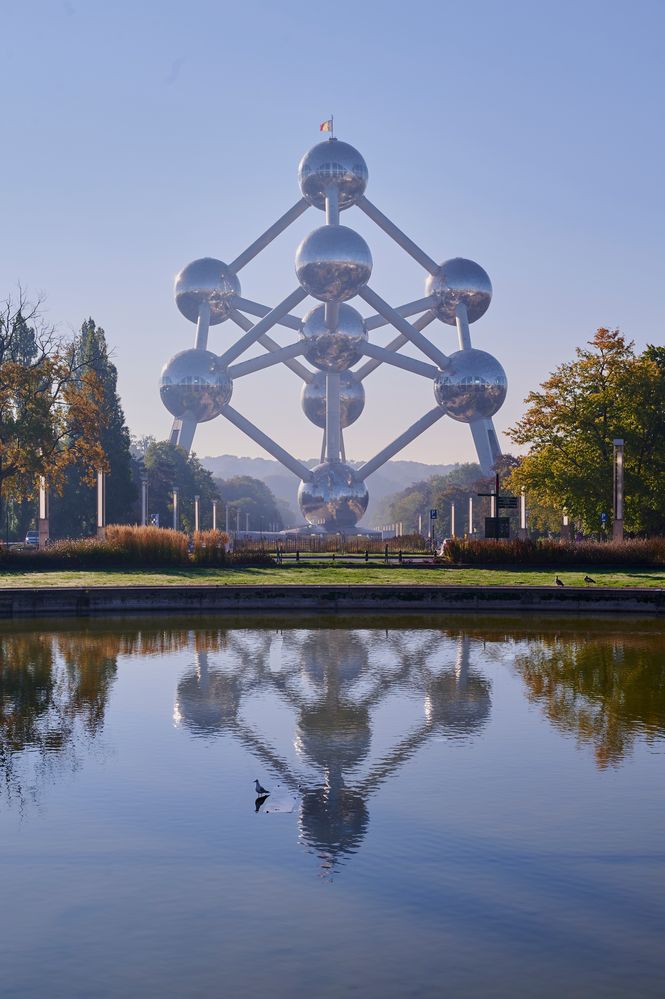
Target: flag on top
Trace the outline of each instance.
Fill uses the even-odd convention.
[[[328,132],[332,133],[333,129],[333,120],[332,116],[327,120],[326,120],[320,124],[320,132]]]

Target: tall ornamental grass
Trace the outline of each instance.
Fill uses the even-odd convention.
[[[529,540],[475,540],[453,538],[446,542],[442,558],[444,562],[457,565],[477,565],[586,566],[592,565],[659,568],[665,565],[665,538],[611,542],[582,541],[578,542],[547,539]]]

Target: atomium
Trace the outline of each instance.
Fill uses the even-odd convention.
[[[450,355],[446,368],[438,374],[433,385],[436,401],[450,417],[459,422],[468,423],[478,419],[491,417],[497,412],[505,400],[507,389],[507,381],[505,373],[499,362],[489,353],[476,349],[467,349]]]
[[[344,429],[353,424],[361,416],[365,403],[365,392],[362,382],[351,372],[345,371],[340,373],[339,397],[340,401],[340,425]],[[310,382],[305,382],[301,392],[301,406],[308,419],[317,426],[324,429],[326,425],[326,394],[327,384],[325,372],[317,372]]]
[[[214,326],[228,319],[234,297],[240,294],[240,284],[237,276],[221,261],[211,258],[201,258],[190,263],[176,276],[174,293],[177,306],[183,315],[192,322],[198,322],[201,305],[206,304],[210,307],[209,323]]]
[[[363,357],[367,333],[361,314],[347,304],[340,304],[335,317],[329,324],[326,320],[325,306],[317,306],[304,317],[300,334],[305,342],[305,357],[315,367],[324,371],[341,371],[349,369]]]
[[[163,404],[172,415],[180,419],[190,419],[199,422],[206,422],[221,414],[223,408],[230,400],[232,393],[232,383],[226,371],[220,366],[218,357],[210,351],[193,348],[176,354],[163,368],[160,384],[160,393]]]
[[[314,467],[308,480],[301,482],[298,491],[298,501],[302,512],[309,524],[322,527],[326,530],[348,530],[354,528],[365,512],[369,499],[367,488],[351,466],[345,463],[326,461]]]
[[[189,452],[197,425],[221,415],[301,479],[298,495],[301,513],[312,528],[325,532],[354,531],[368,507],[367,478],[444,416],[469,425],[482,471],[488,475],[501,455],[492,419],[506,398],[506,374],[495,357],[472,346],[470,327],[485,314],[492,300],[492,286],[487,272],[474,261],[457,257],[438,264],[365,197],[369,173],[363,156],[352,146],[333,137],[312,147],[300,160],[298,178],[302,197],[227,264],[215,258],[202,258],[187,265],[175,279],[176,307],[197,327],[193,347],[176,355],[164,368],[160,385],[162,401],[174,418],[170,440]],[[236,380],[281,363],[303,382],[301,405],[307,418],[324,431],[319,465],[311,469],[229,405]],[[401,376],[425,377],[433,387],[436,405],[358,468],[347,463],[344,434],[365,411],[365,379],[386,364]],[[238,272],[311,207],[325,211],[325,225],[316,226],[300,243],[295,254],[296,287],[274,307],[242,296]],[[379,227],[426,271],[425,297],[396,307],[380,297],[370,284],[374,264],[368,243],[352,226],[339,224],[342,210],[353,216],[353,208]],[[236,340],[226,342],[220,357],[208,350],[210,328],[228,319],[241,329]],[[447,353],[425,335],[426,326],[436,321],[455,328],[456,338]],[[392,394],[397,401],[401,395],[396,384]],[[395,330],[384,338],[384,327]]]

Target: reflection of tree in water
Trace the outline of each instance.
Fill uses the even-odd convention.
[[[583,639],[559,636],[547,636],[533,644],[527,653],[515,656],[515,667],[527,686],[529,699],[543,708],[548,719],[560,730],[576,735],[580,743],[590,743],[594,747],[597,764],[600,768],[619,765],[626,754],[631,751],[636,738],[641,735],[649,742],[665,736],[665,658],[662,645],[638,636],[618,637],[587,636]]]
[[[32,751],[43,765],[73,750],[80,730],[94,738],[102,724],[108,694],[116,672],[118,637],[19,632],[0,634],[0,767],[7,792],[23,799],[24,787],[20,764],[26,751]]]
[[[198,651],[196,667],[187,671],[178,684],[174,718],[197,735],[230,733],[300,797],[300,833],[302,841],[319,856],[324,874],[330,874],[343,859],[358,850],[369,826],[368,798],[436,732],[453,739],[467,738],[485,724],[491,707],[489,683],[470,667],[470,642],[462,637],[455,643],[443,642],[440,633],[429,631],[405,636],[401,633],[322,629],[288,632],[282,635],[255,633],[248,644],[239,633],[229,635],[223,666],[211,668],[206,652]],[[300,772],[246,721],[242,710],[252,692],[271,689],[295,711],[295,744],[298,755],[317,776]],[[393,747],[371,762],[372,710],[394,691],[405,692],[422,700],[424,716]],[[273,642],[279,648],[279,668],[269,668]]]

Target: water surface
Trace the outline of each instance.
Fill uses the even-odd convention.
[[[0,996],[336,996],[661,996],[665,990],[665,840],[665,624],[645,619],[391,617],[366,619],[138,619],[0,624]],[[273,793],[261,802],[254,793],[255,777]]]

